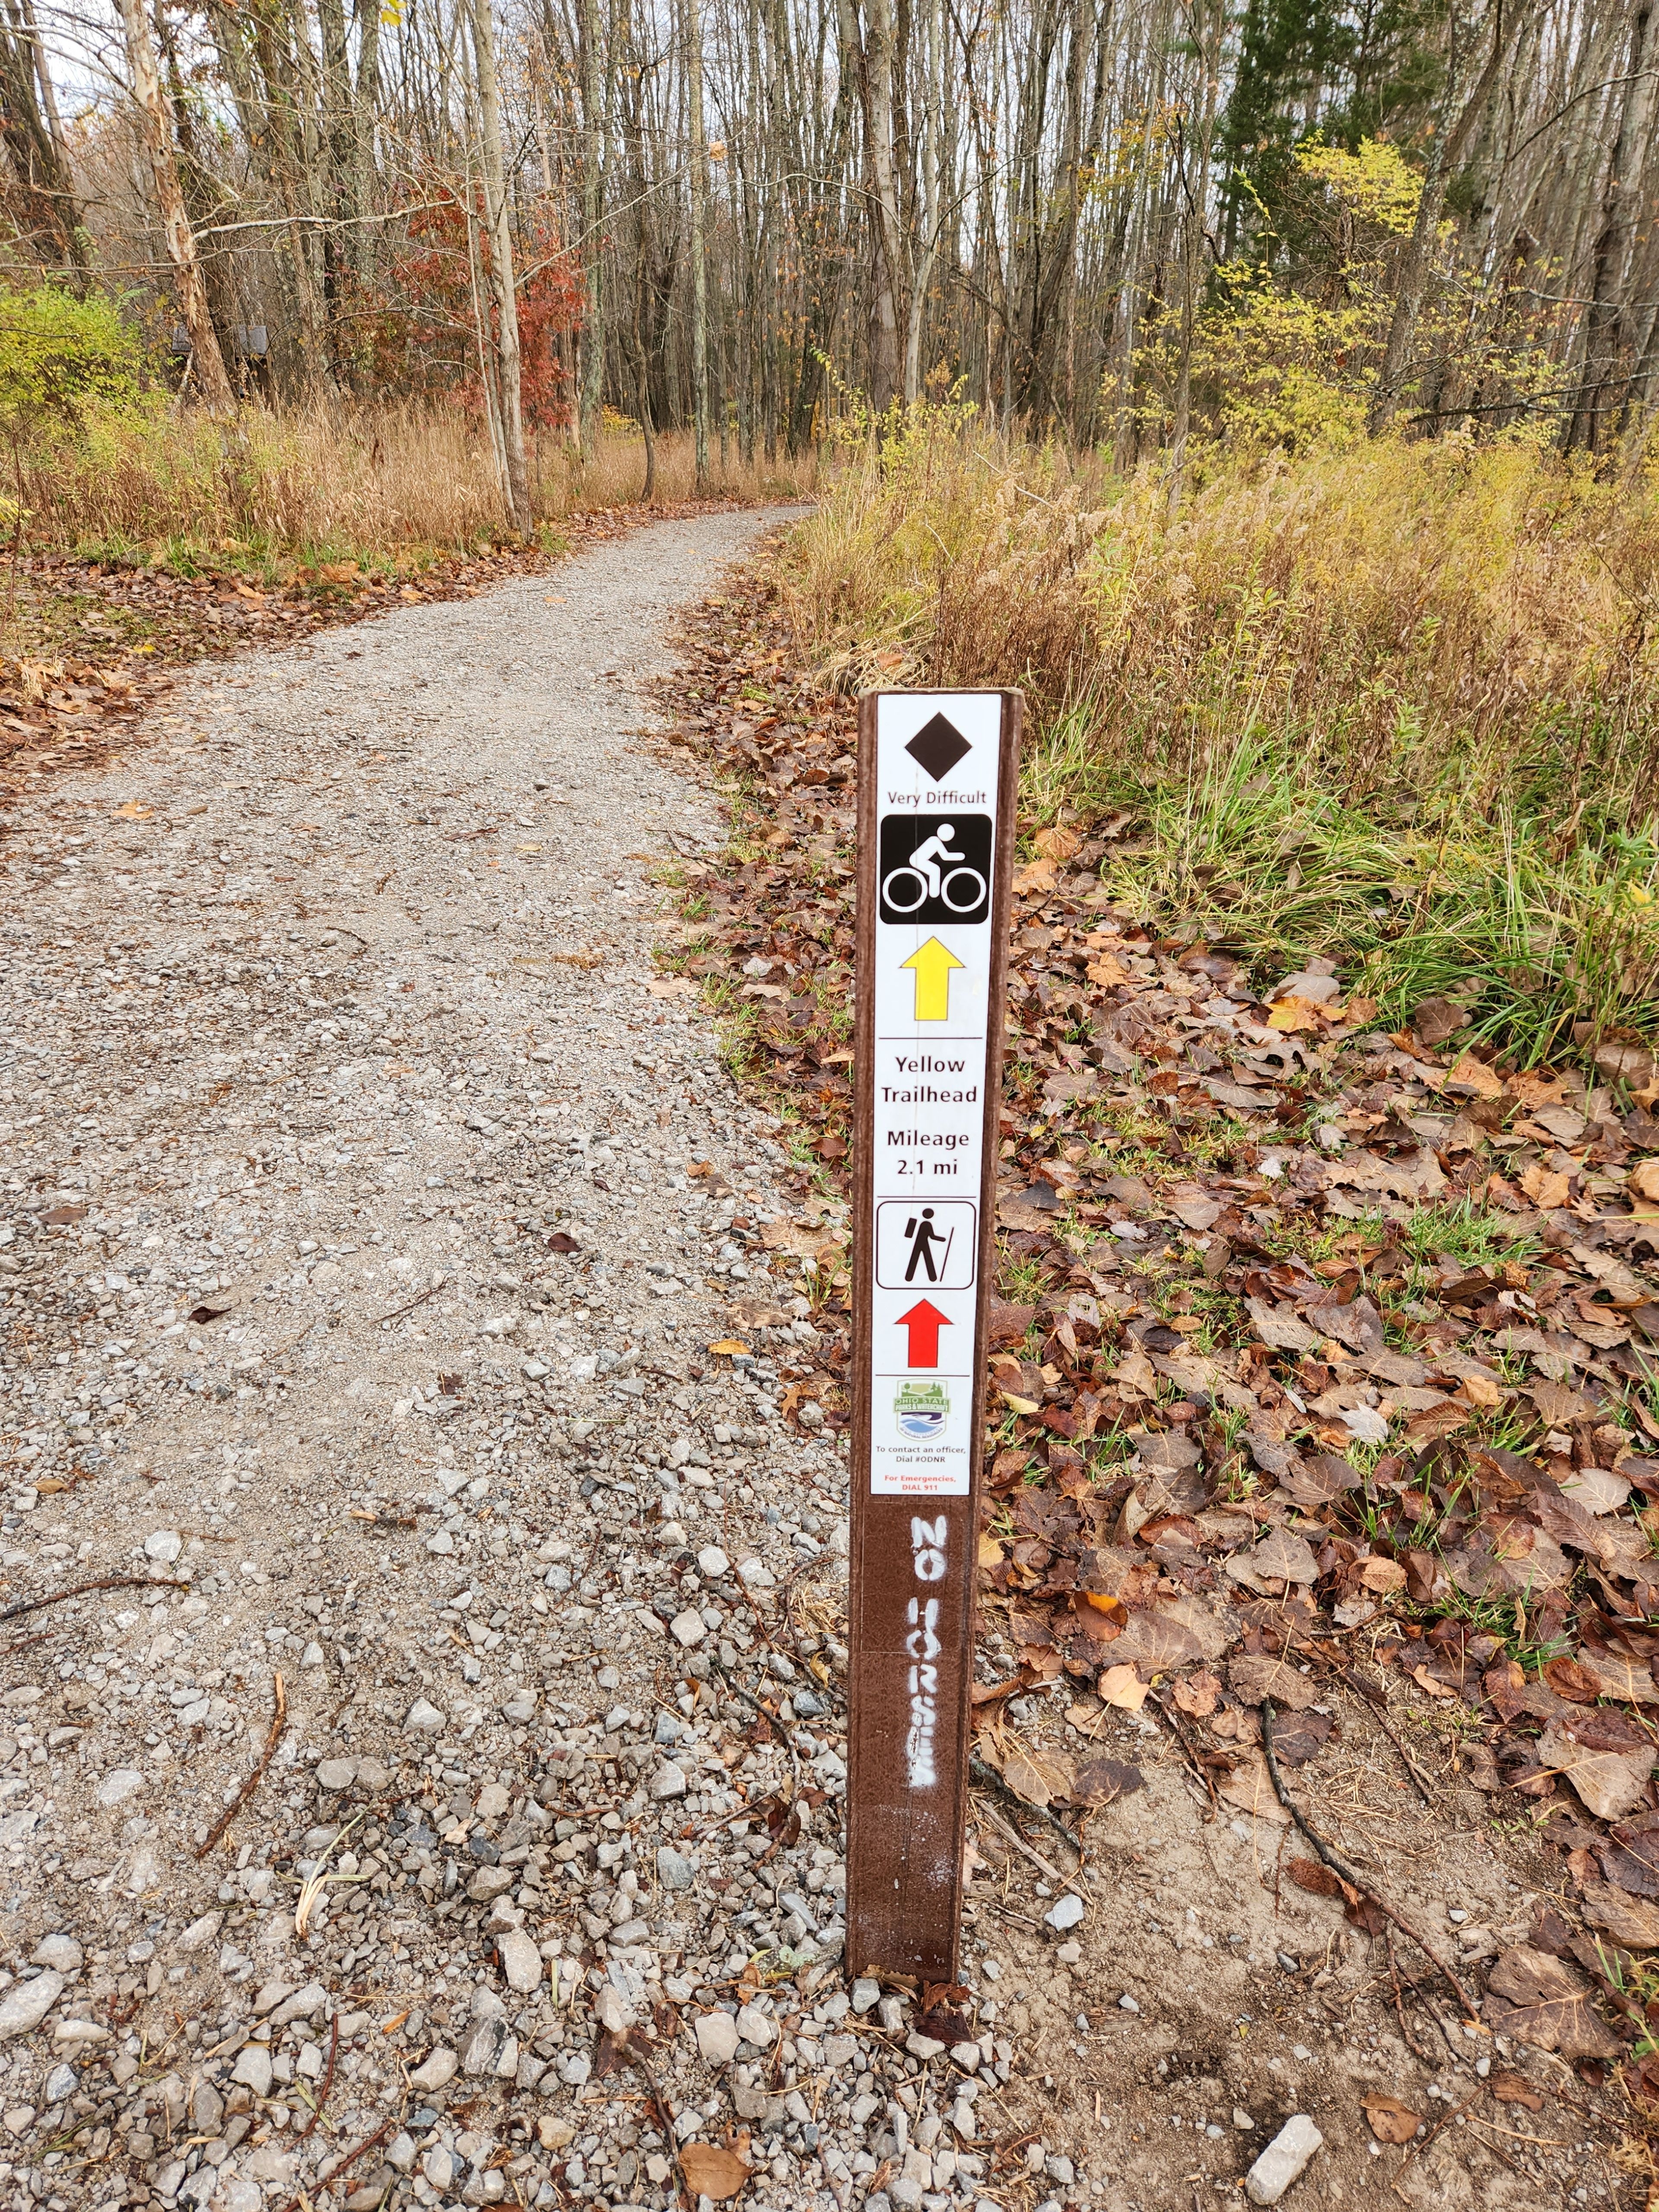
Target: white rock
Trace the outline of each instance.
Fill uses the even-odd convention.
[[[31,2031],[40,2024],[66,1986],[63,1974],[49,1968],[33,1979],[16,1983],[0,1999],[0,2040]]]
[[[430,2092],[444,2088],[453,2078],[459,2068],[459,2056],[453,2049],[438,2045],[420,2066],[413,2069],[409,2077],[412,2085],[420,2090]]]
[[[728,1572],[731,1563],[726,1552],[717,1545],[710,1544],[698,1552],[696,1558],[699,1571],[708,1580],[719,1580]]]
[[[223,1912],[216,1911],[201,1916],[185,1929],[179,1939],[177,1948],[181,1952],[191,1952],[205,1948],[217,1935],[224,1917]]]
[[[78,1972],[83,1962],[83,1953],[80,1944],[66,1934],[54,1933],[45,1937],[32,1954],[30,1963],[52,1968],[68,1977]],[[48,2103],[60,2100],[49,2099]]]
[[[775,2039],[776,2030],[773,2021],[752,2004],[746,2004],[740,2008],[737,2016],[737,2027],[740,2039],[758,2048],[768,2048]]]
[[[689,1607],[670,1621],[670,1632],[683,1647],[690,1648],[702,1641],[708,1632],[701,1614]]]
[[[424,1698],[417,1698],[411,1706],[404,1723],[405,1731],[421,1734],[434,1734],[441,1732],[447,1724],[446,1716]]]
[[[1250,2168],[1245,2181],[1246,2191],[1252,2203],[1261,2207],[1276,2205],[1285,2192],[1300,2177],[1325,2140],[1310,2117],[1297,2113],[1291,2118]]]
[[[1083,1899],[1073,1893],[1068,1892],[1062,1895],[1045,1916],[1046,1923],[1057,1930],[1063,1932],[1077,1926],[1084,1919],[1085,1909]]]
[[[759,1558],[751,1558],[739,1564],[737,1572],[739,1579],[748,1589],[769,1589],[775,1586],[775,1577]]]
[[[535,1991],[541,1982],[543,1962],[535,1942],[520,1929],[501,1934],[496,1942],[504,1975],[509,1986],[517,1992],[527,1994]]]
[[[251,2180],[264,2182],[285,2188],[293,2181],[296,2155],[272,2142],[260,2146],[242,2160],[242,2171]]]
[[[307,1644],[301,1655],[300,1664],[302,1668],[315,1668],[323,1667],[325,1663],[325,1655],[319,1644],[313,1640]]]
[[[62,2019],[54,2023],[52,2032],[54,2044],[60,2048],[77,2049],[109,2040],[110,2031],[97,2023],[82,2019]]]
[[[144,1549],[146,1556],[153,1561],[168,1565],[177,1561],[183,1548],[183,1539],[177,1531],[161,1530],[153,1533],[145,1540]]]
[[[537,1707],[538,1694],[532,1687],[514,1688],[500,1707],[502,1717],[512,1724],[525,1725],[533,1719]]]
[[[106,1775],[96,1791],[96,1802],[100,1807],[108,1808],[118,1805],[138,1793],[144,1786],[144,1776],[136,1769],[117,1767]]]
[[[714,2065],[726,2065],[734,2058],[741,2039],[738,2021],[730,2014],[719,2009],[699,2016],[694,2025],[700,2054],[705,2063]]]
[[[322,1759],[315,1771],[319,1788],[331,1794],[337,1793],[348,1788],[356,1779],[358,1761],[351,1758]]]
[[[680,1767],[672,1762],[665,1762],[652,1778],[648,1793],[653,1801],[660,1802],[686,1796],[687,1777]]]
[[[247,2087],[258,2097],[264,2098],[269,2094],[272,2079],[272,2054],[268,2045],[259,2043],[251,2043],[244,2047],[239,2055],[231,2075],[232,2081]]]

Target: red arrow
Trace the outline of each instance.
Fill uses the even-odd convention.
[[[925,1298],[898,1319],[897,1325],[910,1331],[907,1365],[911,1368],[931,1368],[939,1365],[939,1333],[941,1327],[952,1325],[950,1319]]]

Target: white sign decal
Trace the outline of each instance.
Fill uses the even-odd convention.
[[[964,1497],[969,1491],[979,1286],[980,1200],[991,1030],[992,903],[1003,704],[1000,693],[882,696],[877,703],[877,908],[874,929],[873,1133],[870,1163],[876,1235],[872,1322],[871,1495]]]

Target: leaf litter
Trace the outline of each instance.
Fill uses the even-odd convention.
[[[1486,1965],[1483,2017],[1521,2041],[1593,2063],[1622,2052],[1634,2094],[1659,2095],[1659,1796],[1654,1784],[1659,1600],[1659,1079],[1646,1048],[1583,1036],[1576,1064],[1517,1070],[1490,1046],[1460,1047],[1461,1008],[1430,1001],[1395,1032],[1322,960],[1283,977],[1114,898],[1101,873],[1130,817],[1026,828],[1013,898],[981,1567],[981,1616],[1005,1630],[1016,1669],[975,1685],[975,1751],[1025,1804],[1080,1814],[1140,1784],[1132,1765],[1109,1777],[1021,1737],[1009,1710],[1021,1689],[1065,1682],[1073,1724],[1150,1701],[1212,1793],[1281,1820],[1257,1746],[1268,1697],[1280,1765],[1309,1768],[1341,1734],[1331,1696],[1340,1682],[1382,1714],[1390,1677],[1450,1730],[1453,1770],[1559,1851],[1583,1926],[1552,1909]],[[728,1057],[793,1123],[797,1218],[766,1232],[774,1272],[795,1271],[821,1328],[817,1366],[793,1418],[846,1425],[856,705],[801,672],[776,598],[751,574],[699,609],[665,704],[672,743],[715,760],[732,808],[728,850],[685,854],[673,874],[682,913],[662,975],[699,981],[725,1021]],[[1347,1888],[1324,1864],[1303,1860],[1311,1887]],[[1420,1796],[1424,1773],[1387,1728]]]

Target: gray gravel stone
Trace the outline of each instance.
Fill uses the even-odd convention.
[[[60,1996],[66,1984],[63,1973],[48,1968],[34,1978],[19,1982],[0,1996],[0,2040],[27,2033],[39,2026]]]
[[[714,2065],[726,2065],[736,2057],[740,2038],[739,2024],[732,2016],[721,2009],[698,2014],[694,2025],[699,2054],[706,2063]]]
[[[269,2096],[272,2081],[272,2053],[268,2045],[252,2042],[244,2047],[236,2058],[231,2075],[232,2081],[246,2086],[258,2098]]]
[[[456,2051],[439,2045],[421,2064],[411,2070],[410,2077],[412,2085],[417,2089],[428,2094],[442,2089],[454,2078],[459,2063]]]
[[[534,1942],[522,1931],[514,1930],[500,1935],[496,1942],[504,1976],[510,1988],[520,1993],[531,1993],[538,1988],[542,1979],[543,1962]]]

